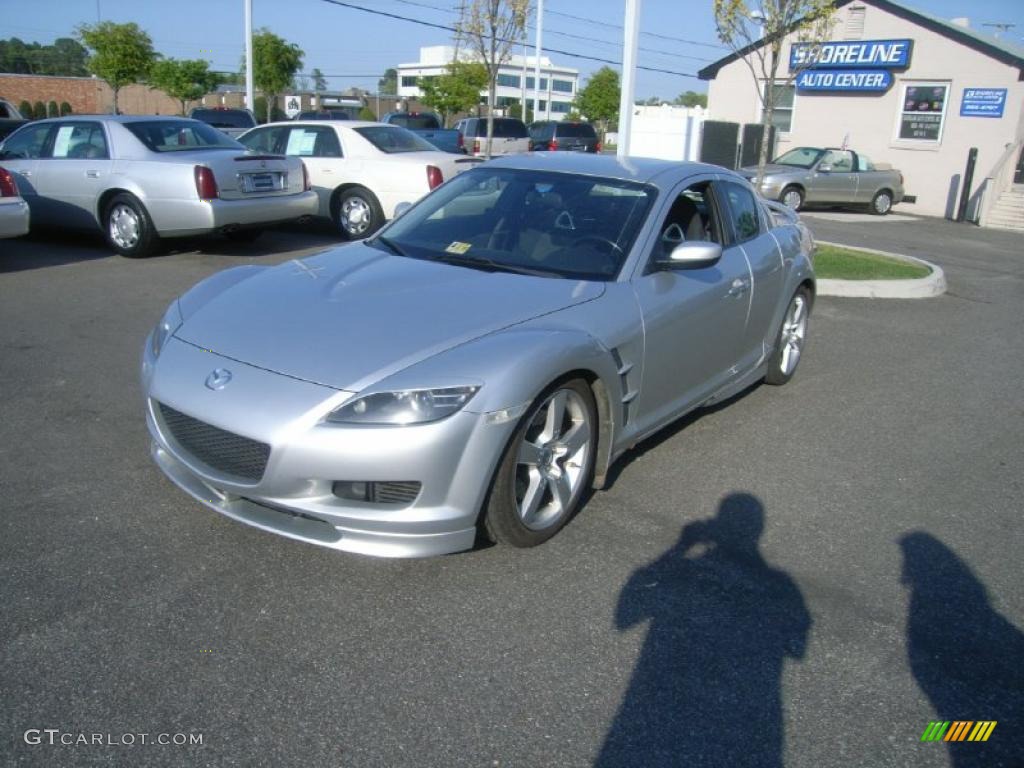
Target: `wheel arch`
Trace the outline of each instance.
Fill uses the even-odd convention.
[[[106,209],[112,199],[119,194],[127,194],[139,200],[140,204],[145,205],[144,198],[139,195],[137,191],[125,186],[115,186],[104,190],[98,198],[95,213],[96,219],[102,230],[106,225],[104,221]]]

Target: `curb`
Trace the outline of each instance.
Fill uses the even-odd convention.
[[[925,277],[916,279],[862,280],[820,279],[816,280],[816,293],[820,296],[863,298],[885,298],[918,299],[934,297],[946,293],[947,285],[943,270],[933,263],[908,255],[825,241],[815,241],[819,244],[844,247],[884,256],[925,266],[931,270],[931,274]]]

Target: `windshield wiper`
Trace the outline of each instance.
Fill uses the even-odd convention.
[[[481,256],[456,255],[445,253],[432,257],[435,261],[473,268],[527,275],[549,277],[558,273],[552,271],[503,263]]]
[[[392,240],[382,235],[379,235],[372,239],[372,243],[380,242],[395,254],[406,258],[408,255],[405,251]]]

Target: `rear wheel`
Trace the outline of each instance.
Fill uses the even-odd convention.
[[[892,194],[887,190],[881,190],[875,195],[870,204],[870,213],[877,215],[886,215],[891,211],[892,205]]]
[[[769,361],[765,382],[774,385],[786,384],[793,376],[799,363],[806,340],[810,307],[810,293],[806,287],[801,287],[794,294],[788,306],[776,339],[775,349]]]
[[[541,395],[522,419],[506,449],[496,473],[485,513],[484,527],[491,540],[518,547],[533,547],[549,539],[570,520],[592,478],[596,452],[597,424],[594,400],[589,385],[581,378],[554,385]]]
[[[159,239],[148,213],[140,201],[129,193],[121,193],[114,196],[107,205],[104,214],[105,233],[108,244],[120,255],[131,258],[141,258],[152,254],[156,247]]]
[[[343,236],[350,240],[358,240],[369,236],[384,224],[384,214],[375,195],[364,187],[352,187],[339,194],[336,200],[333,212],[336,225]]]
[[[794,211],[798,211],[802,208],[804,200],[804,193],[798,186],[790,186],[785,188],[780,196],[780,201]]]

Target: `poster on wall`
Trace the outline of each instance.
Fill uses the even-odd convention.
[[[947,92],[947,86],[907,86],[905,92],[900,124],[899,138],[938,141],[940,136]]]
[[[1007,88],[964,88],[960,110],[960,116],[969,117],[982,117],[999,118],[1003,116],[1007,95]]]

